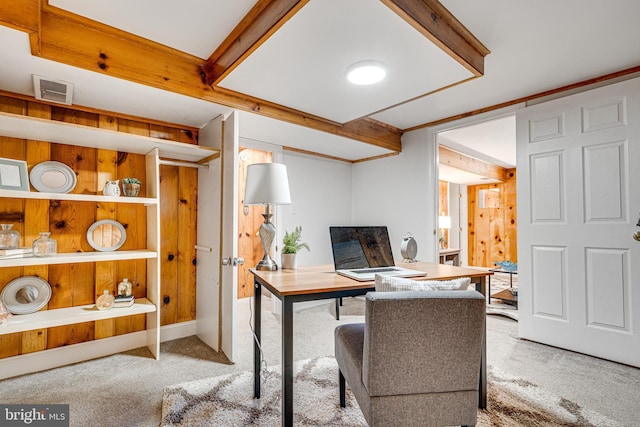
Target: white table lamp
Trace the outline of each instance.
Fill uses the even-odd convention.
[[[445,242],[445,230],[451,229],[451,217],[449,216],[444,215],[443,211],[443,215],[439,216],[438,219],[439,228],[441,231],[440,240],[441,244],[441,248],[443,248],[443,249],[447,247],[447,242]]]
[[[264,222],[261,226],[259,232],[264,252],[264,256],[256,266],[256,270],[268,270],[273,271],[278,269],[276,262],[271,258],[270,254],[276,230],[274,225],[271,221],[272,216],[271,211],[271,205],[277,205],[290,204],[291,202],[287,171],[285,165],[276,163],[256,163],[248,166],[245,188],[244,205],[265,205]]]

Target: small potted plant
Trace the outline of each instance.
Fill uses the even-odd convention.
[[[301,241],[301,226],[297,226],[291,233],[285,231],[283,239],[282,258],[282,268],[285,269],[295,270],[297,265],[296,256],[299,250],[304,249],[310,250],[309,244]]]
[[[124,195],[128,197],[136,197],[139,195],[141,188],[141,182],[136,178],[124,178],[122,183]]]

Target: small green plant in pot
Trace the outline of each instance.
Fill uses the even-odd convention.
[[[302,230],[301,226],[297,226],[291,233],[286,231],[283,238],[282,259],[282,269],[296,269],[297,264],[296,257],[297,253],[302,249],[310,250],[309,243],[301,242],[302,238],[301,234]]]
[[[128,197],[136,197],[139,195],[141,188],[141,181],[136,178],[128,178],[123,178],[123,183],[122,183],[124,195]]]

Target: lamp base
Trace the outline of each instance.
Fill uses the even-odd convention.
[[[278,266],[274,260],[269,257],[268,259],[263,258],[256,266],[256,270],[267,271],[276,271],[278,270]]]

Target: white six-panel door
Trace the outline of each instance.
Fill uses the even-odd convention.
[[[517,125],[519,305],[519,335],[524,338],[640,367],[640,242],[632,239],[640,217],[640,79],[634,79],[526,108],[517,112]]]

